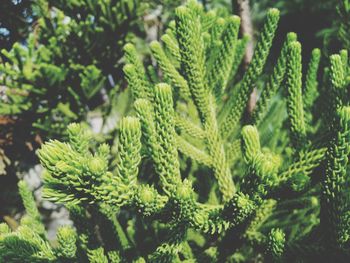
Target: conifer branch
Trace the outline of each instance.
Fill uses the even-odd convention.
[[[288,33],[288,34],[282,48],[281,53],[277,61],[272,74],[271,74],[266,86],[262,91],[255,108],[252,114],[252,123],[258,126],[263,117],[266,112],[266,108],[268,104],[271,99],[275,94],[280,86],[285,75],[287,65],[287,61],[289,45],[294,41],[296,41],[297,37],[295,33]]]
[[[318,167],[325,158],[325,153],[326,155],[327,148],[321,148],[319,149],[311,150],[304,153],[299,157],[299,159],[289,166],[287,170],[280,173],[279,176],[281,183],[286,181],[299,175],[308,176],[309,176],[316,167]]]
[[[128,64],[134,65],[134,67],[132,68],[126,68],[127,74],[126,74],[128,78],[132,78],[135,82],[135,86],[136,90],[134,91],[135,95],[143,95],[140,97],[136,97],[136,99],[139,98],[145,98],[152,99],[151,86],[146,76],[147,76],[143,66],[143,64],[138,55],[135,48],[132,44],[125,44],[124,49],[126,60]],[[136,82],[138,85],[139,82],[139,86],[136,86]],[[138,84],[136,81],[136,79],[138,79]],[[131,69],[134,72],[130,72]],[[133,75],[128,75],[131,73]]]
[[[318,83],[317,80],[317,76],[321,55],[321,50],[317,48],[312,51],[311,58],[309,63],[305,81],[303,101],[306,109],[310,109],[312,105],[313,105],[318,93],[317,88]],[[309,113],[309,118],[311,117]]]
[[[304,116],[304,109],[302,97],[302,73],[301,50],[301,46],[299,42],[295,41],[289,45],[289,50],[287,70],[287,87],[288,91],[287,106],[290,124],[293,146],[298,149],[300,149],[305,146],[306,140],[306,130]]]
[[[155,106],[154,111],[155,112],[154,116],[156,133],[155,136],[159,145],[157,149],[159,152],[159,163],[157,163],[157,170],[166,193],[169,193],[174,190],[173,188],[181,182],[177,149],[176,144],[173,101],[171,89],[169,85],[162,83],[155,86],[155,95],[154,102]]]
[[[209,167],[212,167],[212,159],[206,153],[199,149],[194,146],[188,142],[180,136],[176,136],[176,139],[179,151],[196,161]]]
[[[141,156],[140,152],[141,148],[141,126],[139,120],[133,117],[124,117],[120,123],[120,130],[118,138],[117,150],[117,154],[115,162],[117,167],[113,173],[105,172],[101,178],[102,182],[98,189],[100,197],[108,204],[119,207],[124,205],[129,202],[137,183],[138,167],[141,160]],[[96,159],[90,164],[97,166],[93,169],[98,171],[101,159]],[[109,150],[105,149],[107,153]]]
[[[134,205],[138,208],[142,215],[147,217],[150,216],[158,214],[164,209],[166,204],[168,200],[168,198],[164,196],[161,196],[153,187],[146,185],[142,185],[137,188],[134,198]]]
[[[234,61],[232,65],[231,73],[230,74],[232,79],[235,76],[245,54],[245,51],[250,38],[248,35],[243,35],[242,39],[239,39],[237,42],[235,50],[235,54]]]
[[[106,255],[105,254],[104,249],[101,247],[93,250],[90,250],[88,254],[89,262],[92,263],[108,263],[108,259]]]
[[[251,62],[243,78],[239,92],[235,97],[230,99],[227,106],[230,110],[227,116],[224,121],[220,130],[223,138],[227,138],[232,130],[237,124],[240,119],[244,109],[248,101],[248,98],[254,87],[256,81],[262,71],[268,55],[277,26],[279,18],[279,11],[276,9],[272,9],[268,12],[266,21],[258,42]]]
[[[73,228],[69,227],[60,227],[58,230],[57,235],[57,239],[58,245],[56,253],[58,257],[62,259],[63,261],[76,260],[77,252],[77,248],[76,244],[77,240],[76,234]]]
[[[161,38],[162,41],[165,45],[166,50],[179,62],[181,59],[181,57],[178,44],[176,40],[173,35],[174,34],[169,34],[165,33]],[[169,29],[166,31],[169,32]]]
[[[188,85],[186,81],[178,72],[172,63],[167,57],[164,52],[159,42],[155,41],[153,41],[150,45],[151,50],[153,55],[163,72],[166,78],[170,83],[173,87],[177,88],[179,93],[184,99],[188,100],[190,97],[190,93]]]
[[[269,234],[268,237],[268,249],[267,251],[272,260],[275,262],[281,261],[281,258],[284,251],[285,243],[285,236],[284,232],[280,229],[272,229]]]
[[[240,19],[236,15],[229,18],[226,23],[226,27],[221,37],[221,41],[222,43],[212,67],[208,73],[208,83],[209,87],[213,90],[216,95],[216,98],[219,98],[226,87],[230,73],[234,61],[237,42],[237,37],[240,23]]]
[[[340,17],[341,24],[340,22],[338,34],[341,41],[345,48],[349,48],[350,46],[350,40],[347,33],[350,27],[349,21],[348,17],[349,17],[350,10],[349,6],[350,6],[349,0],[340,0],[338,3],[337,10]]]
[[[26,221],[26,225],[34,230],[40,235],[44,235],[45,231],[44,225],[43,225],[41,221],[41,217],[32,193],[29,189],[27,185],[24,181],[20,181],[18,184],[19,192],[21,196],[26,212],[26,216],[28,217]]]
[[[233,142],[229,144],[228,145],[226,148],[226,158],[228,163],[230,164],[234,163],[234,160],[239,157],[240,157],[242,153],[241,150],[241,141],[238,139]]]
[[[336,126],[338,129],[331,143],[326,155],[326,171],[322,186],[322,205],[321,207],[323,215],[321,218],[321,223],[324,227],[328,240],[332,241],[332,244],[341,247],[349,239],[348,226],[347,228],[348,223],[345,214],[346,209],[345,205],[344,186],[347,182],[346,175],[346,170],[350,153],[350,107],[341,107],[337,112]]]
[[[156,129],[154,119],[154,114],[153,107],[149,101],[145,99],[139,99],[135,101],[134,106],[141,123],[142,137],[144,138],[144,142],[146,146],[148,153],[155,163],[159,163],[159,155],[157,147],[158,147],[158,143],[156,137]]]
[[[178,128],[181,132],[185,132],[186,133],[194,138],[199,139],[205,139],[206,135],[204,131],[201,128],[194,124],[190,121],[178,115],[176,115],[175,118],[175,122],[176,128]]]
[[[262,244],[265,240],[266,237],[259,231],[264,222],[266,221],[276,207],[277,201],[273,199],[269,199],[264,201],[261,205],[255,212],[253,220],[250,223],[244,235],[250,242],[258,244]]]
[[[205,69],[204,65],[205,61],[204,56],[204,49],[202,40],[200,23],[199,19],[188,7],[182,6],[177,8],[175,12],[176,16],[176,33],[179,44],[181,57],[181,67],[186,79],[194,102],[197,108],[199,114],[203,122],[207,121],[210,114],[208,106],[210,104],[209,99],[209,92],[205,77]]]
[[[137,72],[136,67],[134,64],[126,64],[123,68],[124,73],[126,78],[128,82],[129,87],[132,93],[134,100],[138,99],[139,98],[147,97],[146,95],[145,97],[144,89],[142,81],[139,76]]]
[[[330,56],[331,72],[331,76],[330,74],[332,84],[335,88],[340,89],[344,86],[345,82],[345,75],[343,63],[341,56],[337,54]]]
[[[317,81],[318,74],[318,70],[320,62],[321,55],[321,51],[317,48],[312,51],[311,58],[309,63],[307,72],[305,82],[303,93],[304,93],[303,98],[305,110],[305,121],[307,122],[308,126],[308,130],[312,130],[312,127],[311,127],[313,119],[312,116],[313,107],[314,103],[319,95],[318,86],[318,79]]]

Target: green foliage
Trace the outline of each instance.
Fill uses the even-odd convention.
[[[141,35],[141,26],[138,19],[143,13],[147,5],[137,1],[122,0],[102,1],[53,1],[45,0],[18,4],[18,7],[29,5],[28,9],[33,11],[35,16],[28,18],[33,20],[33,29],[24,42],[15,42],[11,49],[1,51],[3,58],[0,64],[0,76],[1,94],[0,115],[10,120],[2,132],[16,138],[12,145],[0,146],[10,158],[22,158],[27,151],[25,144],[30,143],[35,149],[38,141],[53,138],[62,138],[66,136],[66,128],[69,123],[74,122],[86,121],[88,114],[95,110],[103,118],[107,118],[109,112],[115,105],[113,99],[122,85],[122,67],[123,47],[127,41],[134,40],[136,34]],[[21,157],[13,156],[13,151],[23,153]],[[1,134],[1,139],[6,139],[5,135]]]
[[[255,51],[251,62],[238,88],[238,94],[228,101],[227,106],[229,109],[227,116],[222,124],[221,133],[224,138],[229,136],[232,131],[237,123],[240,119],[244,109],[248,101],[249,97],[258,78],[262,71],[268,55],[277,26],[279,18],[279,11],[276,9],[271,9],[267,15],[266,23],[265,23],[256,46],[256,50]]]
[[[318,83],[317,76],[320,60],[321,54],[320,50],[317,48],[312,51],[311,58],[308,65],[307,72],[303,89],[303,93],[305,97],[303,101],[304,101],[304,111],[305,121],[309,125],[308,129],[311,129],[312,119],[312,113],[311,113],[313,109],[312,107],[319,94],[318,90],[317,89]]]
[[[0,36],[0,47],[8,49],[17,41],[23,41],[27,37],[33,22],[33,19],[35,16],[31,7],[34,1],[20,1],[4,0],[1,4],[2,9],[7,11],[5,12],[1,12],[0,17],[0,29],[1,27]]]
[[[288,62],[287,81],[288,97],[287,101],[288,107],[288,113],[290,121],[291,130],[293,138],[293,143],[295,148],[299,149],[305,145],[306,141],[306,130],[304,116],[304,110],[302,98],[302,76],[301,47],[300,43],[295,41],[295,42],[290,43],[290,52],[288,56]]]
[[[23,202],[23,204],[27,213],[26,217],[22,218],[23,223],[25,220],[25,225],[26,225],[32,229],[37,233],[41,235],[43,235],[45,231],[43,224],[42,226],[41,218],[40,214],[38,210],[34,199],[31,192],[23,181],[18,182],[19,192]]]
[[[350,11],[350,4],[348,0],[339,0],[338,6],[337,6],[339,17],[339,23],[338,21],[339,27],[338,32],[338,36],[343,45],[344,48],[349,49],[350,47],[350,41],[349,37],[347,33],[350,25],[350,15],[349,17]]]
[[[333,245],[342,246],[349,238],[348,220],[349,219],[346,213],[347,209],[348,201],[345,191],[347,184],[347,177],[346,179],[348,158],[350,151],[350,107],[340,107],[337,113],[337,118],[335,122],[335,127],[337,127],[337,132],[334,137],[327,152],[327,157],[326,174],[323,185],[323,195],[322,195],[324,203],[324,214],[323,223],[328,237],[332,242]]]
[[[26,216],[22,218],[21,225],[14,231],[12,231],[3,224],[1,225],[0,250],[0,262],[74,262],[76,255],[76,234],[72,227],[63,227],[58,231],[57,236],[58,245],[56,248],[52,248],[45,234],[44,228],[40,221],[40,217],[36,207],[34,199],[27,186],[22,180],[19,183],[20,192],[27,212]]]
[[[295,33],[289,33],[283,45],[281,53],[278,59],[268,82],[266,86],[262,91],[259,99],[252,115],[252,123],[258,124],[261,120],[263,114],[266,114],[266,108],[268,105],[269,100],[273,97],[277,91],[286,73],[287,61],[289,46],[292,42],[297,40],[297,37]]]
[[[272,229],[268,237],[268,254],[269,252],[271,256],[274,261],[278,261],[281,256],[282,256],[285,244],[285,235],[281,229]]]
[[[349,140],[349,120],[348,57],[345,51],[331,56],[324,83],[319,84],[318,73],[321,52],[315,48],[303,77],[301,46],[295,33],[288,34],[271,73],[264,73],[264,67],[273,41],[279,18],[279,10],[269,10],[251,63],[245,71],[239,67],[248,37],[238,35],[240,20],[237,16],[220,16],[220,12],[208,11],[193,0],[176,9],[174,18],[160,42],[155,41],[150,44],[152,56],[157,65],[145,67],[135,46],[131,44],[124,45],[125,61],[124,71],[134,102],[129,116],[120,119],[113,148],[106,143],[95,141],[87,127],[82,124],[70,124],[67,128],[67,140],[51,140],[45,143],[37,153],[45,170],[43,195],[49,200],[67,206],[76,230],[65,226],[58,230],[56,245],[47,241],[34,200],[22,182],[19,187],[27,213],[18,229],[12,230],[2,224],[0,230],[0,262],[244,262],[257,261],[298,262],[309,259],[318,262],[323,256],[336,254],[346,259],[349,254],[349,209],[347,168],[350,151]],[[244,114],[249,97],[255,86],[262,94],[253,112]],[[318,99],[331,94],[323,111],[331,109],[327,114],[311,115]],[[89,77],[98,76],[99,68],[88,67],[81,74]],[[83,87],[94,87],[101,82],[87,80]]]
[[[70,227],[65,226],[60,228],[59,228],[57,232],[57,241],[58,243],[57,252],[56,252],[59,257],[63,258],[66,262],[70,260],[76,259],[76,254],[77,250],[76,243],[76,239],[77,239],[75,231]]]

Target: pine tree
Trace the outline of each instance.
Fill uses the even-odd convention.
[[[51,140],[45,143],[37,153],[45,170],[43,195],[49,200],[67,206],[76,228],[63,227],[57,232],[57,245],[50,244],[47,240],[31,195],[21,181],[19,187],[27,213],[18,229],[12,230],[5,224],[0,224],[0,262],[105,262],[247,262],[258,259],[279,262],[308,260],[319,260],[332,253],[343,259],[349,258],[349,231],[348,194],[349,120],[348,57],[345,51],[331,56],[323,85],[331,84],[329,103],[322,111],[332,110],[318,118],[310,115],[310,110],[324,91],[318,81],[319,50],[313,51],[308,69],[303,78],[301,44],[294,33],[289,33],[271,73],[264,69],[279,20],[279,10],[269,9],[251,64],[243,73],[238,70],[247,39],[238,35],[240,20],[237,16],[222,17],[216,12],[204,10],[203,5],[191,0],[175,10],[175,17],[160,42],[150,43],[152,55],[157,64],[153,70],[144,66],[136,47],[129,43],[124,48],[126,65],[124,71],[133,99],[133,112],[120,120],[114,146],[94,142],[90,131],[81,124],[70,124],[67,128],[68,140]],[[246,104],[254,87],[258,88],[261,95],[256,108],[251,115],[245,113]]]

